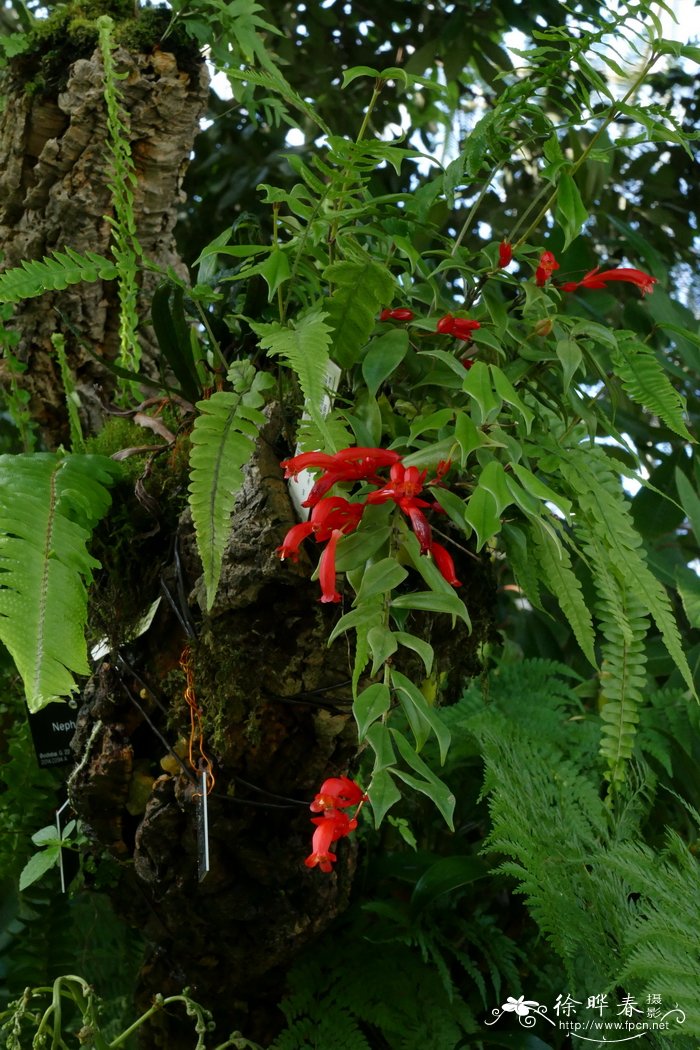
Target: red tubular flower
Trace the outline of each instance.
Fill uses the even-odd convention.
[[[293,526],[287,533],[281,546],[277,547],[276,550],[282,560],[288,557],[295,562],[298,558],[299,546],[304,539],[312,533],[314,527],[311,521],[307,521]]]
[[[364,511],[365,503],[352,503],[342,497],[327,497],[317,503],[312,512],[310,519],[311,529],[315,535],[316,541],[320,543],[329,540],[334,529],[346,534],[352,531],[357,527]]]
[[[310,809],[315,812],[357,805],[361,802],[366,802],[369,798],[354,781],[347,777],[328,778],[321,786],[320,791],[310,805]]]
[[[456,587],[461,586],[461,581],[457,580],[454,564],[451,556],[447,550],[442,545],[433,540],[430,550],[436,565],[440,572],[447,582]]]
[[[580,288],[597,289],[604,289],[608,282],[620,281],[634,284],[638,287],[643,295],[651,293],[658,280],[654,277],[634,268],[622,267],[603,271],[598,268],[591,270],[579,282],[566,282],[560,286],[561,290],[568,292],[574,292]]]
[[[538,287],[543,287],[547,280],[551,277],[552,273],[560,268],[553,253],[549,251],[544,251],[540,257],[539,264],[536,271],[535,276],[536,283]]]
[[[463,318],[456,318],[450,312],[439,319],[436,331],[441,334],[449,334],[463,341],[470,339],[472,331],[479,329],[481,327],[479,322]]]
[[[281,466],[285,468],[285,478],[296,477],[303,469],[314,468],[338,472],[346,468],[346,464],[361,463],[367,465],[371,463],[374,470],[382,466],[389,466],[400,460],[399,454],[390,450],[370,447],[348,447],[332,455],[317,451],[306,452],[281,462]]]
[[[329,851],[334,838],[339,837],[334,835],[334,822],[326,818],[319,818],[313,822],[317,824],[312,841],[312,853],[303,861],[307,867],[314,867],[318,865],[323,872],[330,872],[332,868],[332,863],[336,861],[337,856]]]
[[[426,469],[421,472],[414,466],[404,467],[402,463],[397,463],[392,466],[390,473],[390,484],[368,495],[365,503],[372,504],[380,504],[392,499],[396,502],[405,498],[412,498],[418,495],[422,490],[427,473]]]
[[[409,516],[413,530],[419,542],[421,554],[426,554],[432,547],[432,532],[428,521],[420,508],[422,506],[428,506],[425,501],[413,499],[403,499],[398,501],[401,510]]]
[[[383,309],[380,315],[380,321],[396,320],[397,321],[407,322],[412,320],[414,316],[414,312],[407,308],[398,308],[396,309]]]
[[[343,533],[338,529],[333,529],[330,538],[319,559],[319,579],[322,591],[320,602],[325,603],[336,603],[341,601],[341,595],[336,589],[336,579],[335,558],[337,542]]]
[[[498,260],[500,268],[506,268],[512,260],[513,255],[512,250],[512,246],[509,241],[503,240],[499,246],[499,255]]]

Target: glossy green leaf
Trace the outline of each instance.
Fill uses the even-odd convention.
[[[424,664],[426,675],[430,675],[432,670],[434,655],[433,647],[426,641],[410,633],[401,631],[396,631],[393,636],[399,644],[416,652],[421,658]]]
[[[394,559],[388,557],[366,568],[356,600],[356,604],[374,595],[390,591],[399,585],[408,575],[407,570]]]
[[[564,251],[579,234],[588,217],[588,212],[583,204],[579,190],[572,176],[564,172],[559,178],[557,198],[556,219],[564,234]]]
[[[447,613],[459,617],[471,628],[471,623],[465,605],[455,594],[437,593],[430,591],[425,591],[402,595],[393,599],[391,603],[392,608],[401,609],[410,609],[426,611]]]
[[[414,776],[397,767],[393,770],[393,774],[411,786],[431,799],[445,820],[451,830],[454,830],[453,817],[456,800],[454,795],[448,786],[437,777],[411,746],[404,736],[396,730],[391,730],[392,737],[401,756],[418,776]]]
[[[388,769],[382,769],[373,775],[369,795],[374,818],[375,828],[379,828],[388,810],[402,798],[401,792],[395,783]]]
[[[451,736],[450,731],[440,717],[436,709],[430,705],[423,694],[408,677],[397,671],[392,671],[391,676],[393,686],[406,712],[409,705],[413,707],[427,724],[435,735],[438,742],[441,763],[444,764],[449,747]]]
[[[501,400],[494,391],[492,383],[491,374],[487,365],[480,361],[476,361],[468,373],[463,385],[463,390],[469,394],[478,404],[481,414],[480,423],[485,422],[498,411],[501,405]]]
[[[568,391],[569,386],[573,377],[581,365],[582,359],[582,353],[576,341],[569,339],[559,339],[556,345],[556,352],[563,369],[563,386],[565,391]]]
[[[353,712],[358,728],[358,743],[363,741],[370,726],[383,716],[390,709],[391,697],[389,688],[382,683],[374,683],[361,692],[353,704]]]
[[[501,523],[495,500],[490,491],[478,485],[468,500],[465,510],[465,519],[473,528],[477,536],[477,551],[481,550],[488,541],[499,532]]]
[[[367,638],[373,658],[373,663],[371,673],[374,677],[383,664],[396,652],[399,643],[396,637],[389,628],[382,623],[370,629],[368,633]]]
[[[362,373],[371,396],[375,396],[380,386],[396,369],[407,353],[409,344],[408,335],[405,329],[396,329],[376,338],[370,343],[369,348],[362,361]]]

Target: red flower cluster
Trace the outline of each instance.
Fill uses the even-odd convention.
[[[392,320],[409,322],[414,318],[414,312],[407,308],[398,308],[394,309],[385,309],[381,311],[379,321],[385,321]]]
[[[418,497],[424,488],[427,470],[419,471],[417,467],[404,467],[399,454],[389,450],[370,448],[347,448],[333,455],[317,452],[304,453],[282,462],[287,479],[307,468],[319,468],[323,471],[303,505],[312,508],[309,520],[291,527],[277,551],[281,558],[297,559],[300,543],[312,534],[318,543],[327,542],[319,562],[319,577],[322,593],[321,602],[338,602],[342,599],[336,588],[335,560],[337,543],[341,536],[352,532],[359,524],[365,507],[392,501],[406,514],[417,537],[423,554],[430,552],[441,574],[452,586],[460,586],[450,554],[442,545],[433,540],[430,525],[423,511],[427,508],[439,509],[438,505],[429,503]],[[352,502],[340,496],[325,496],[335,483],[353,483],[359,481],[370,482],[378,487],[362,501]],[[449,469],[449,464],[440,462],[435,482],[439,482]],[[378,475],[377,470],[391,466],[389,481]]]
[[[337,858],[335,854],[330,852],[332,844],[352,831],[358,826],[356,817],[350,818],[343,810],[351,806],[362,806],[369,798],[356,783],[347,777],[329,778],[322,784],[321,789],[310,806],[311,811],[323,814],[311,820],[316,826],[312,842],[312,852],[304,861],[307,867],[319,866],[322,872],[330,872]]]
[[[580,288],[595,289],[604,289],[608,282],[620,281],[634,284],[639,287],[642,295],[651,293],[657,282],[656,278],[637,269],[623,267],[602,271],[597,267],[590,271],[578,282],[566,282],[560,286],[561,290],[567,292],[574,292]]]
[[[559,270],[559,265],[553,253],[549,251],[544,251],[540,257],[539,264],[536,270],[535,277],[536,283],[538,287],[543,287],[554,271]]]
[[[479,322],[473,320],[455,317],[450,313],[440,318],[437,324],[437,332],[443,334],[449,334],[461,340],[466,341],[470,339],[472,331],[479,329],[481,326]]]

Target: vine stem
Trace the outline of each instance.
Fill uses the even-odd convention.
[[[622,99],[612,105],[607,115],[579,157],[571,166],[569,174],[573,176],[587,159],[599,139],[618,115],[621,106],[625,105],[637,92],[660,56],[656,51],[652,50],[651,55],[638,76]],[[556,186],[551,192],[535,218],[523,233],[513,245],[514,250],[525,242],[542,221],[555,202],[560,188]],[[529,212],[536,204],[537,197],[523,217],[522,222]],[[517,229],[519,224],[515,225],[512,236]]]

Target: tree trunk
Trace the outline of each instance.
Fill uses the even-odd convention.
[[[109,255],[111,231],[110,158],[107,141],[103,67],[99,51],[72,64],[64,89],[51,94],[31,92],[20,77],[6,84],[4,108],[0,117],[0,241],[4,252],[3,269],[65,249]],[[145,256],[159,266],[182,270],[173,236],[182,181],[207,98],[208,74],[201,60],[186,73],[179,69],[174,55],[157,50],[149,54],[132,54],[120,48],[115,52],[115,65],[128,76],[121,83],[137,179],[134,191],[137,234]],[[16,354],[27,367],[22,383],[31,394],[31,411],[50,447],[67,439],[65,401],[50,340],[52,333],[62,332],[89,431],[100,430],[114,384],[113,376],[98,360],[112,361],[118,354],[119,306],[114,282],[95,281],[19,303],[13,324],[21,338]],[[150,298],[159,276],[143,271],[138,311],[143,323],[140,331],[144,371],[153,373],[156,349],[148,323]]]

